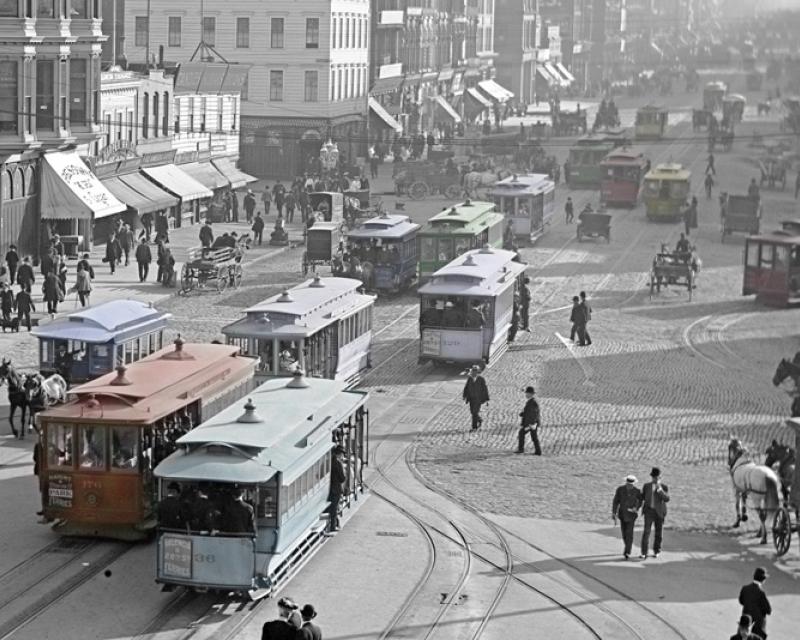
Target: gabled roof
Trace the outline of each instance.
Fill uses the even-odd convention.
[[[486,296],[493,295],[496,290],[512,283],[517,276],[525,271],[527,265],[514,261],[515,253],[510,251],[485,248],[466,252],[435,272],[430,281],[418,289],[418,294],[435,295],[441,294],[452,295],[465,295]]]
[[[421,228],[418,224],[412,222],[408,216],[386,214],[369,219],[358,228],[348,231],[348,238],[364,238],[397,239],[401,238]]]

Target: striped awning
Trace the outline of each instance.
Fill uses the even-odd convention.
[[[377,100],[370,96],[368,99],[369,106],[372,112],[388,127],[398,133],[402,132],[402,127],[383,107]]]

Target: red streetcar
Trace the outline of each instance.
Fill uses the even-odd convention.
[[[745,239],[745,258],[742,295],[756,294],[756,300],[764,305],[784,307],[800,303],[800,231],[784,222],[784,230],[776,231],[769,234],[750,236]]]
[[[634,207],[638,204],[642,181],[650,166],[642,151],[630,148],[620,148],[612,151],[602,160],[601,165],[602,180],[601,185],[601,202],[606,205],[614,205]]]
[[[153,471],[159,462],[175,450],[178,438],[245,395],[253,388],[256,359],[240,355],[237,346],[208,344],[184,344],[179,337],[174,346],[163,349],[143,359],[70,390],[71,401],[39,413],[41,456],[39,477],[45,518],[55,521],[54,530],[63,534],[135,540],[147,537],[156,524],[154,510],[157,498]]]

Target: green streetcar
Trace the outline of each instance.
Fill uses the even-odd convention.
[[[569,149],[569,175],[567,181],[569,188],[599,188],[605,175],[605,170],[601,165],[602,160],[615,148],[629,144],[629,140],[624,131],[606,131],[588,135],[578,139],[577,144]]]

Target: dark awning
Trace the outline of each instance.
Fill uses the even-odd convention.
[[[375,81],[369,93],[372,95],[381,95],[386,93],[390,93],[397,90],[403,82],[403,76],[399,75],[391,78],[380,78]]]
[[[134,210],[140,215],[149,212],[153,212],[163,208],[149,200],[145,196],[131,188],[123,182],[117,177],[110,177],[101,180],[102,184],[119,200],[130,208]]]
[[[118,176],[118,180],[129,188],[145,197],[150,202],[154,204],[156,210],[165,210],[177,205],[179,203],[179,199],[161,188],[141,174],[137,172]]]
[[[180,169],[208,188],[213,190],[230,186],[230,183],[225,176],[220,173],[210,162],[193,162],[180,165]]]

